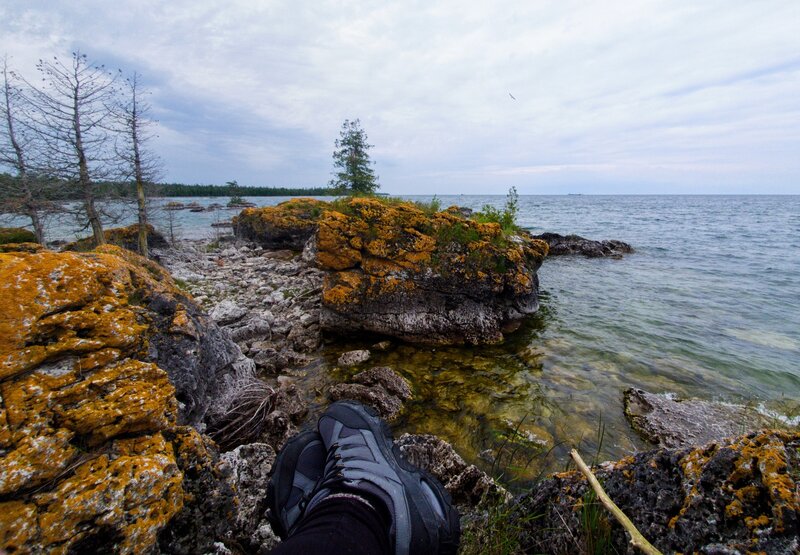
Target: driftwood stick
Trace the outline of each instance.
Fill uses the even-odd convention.
[[[572,448],[570,455],[576,464],[578,468],[585,476],[594,490],[597,496],[605,507],[623,527],[627,532],[631,538],[630,543],[647,555],[662,555],[662,553],[658,550],[639,532],[631,521],[624,513],[609,497],[603,489],[595,476],[582,459],[576,450]]]

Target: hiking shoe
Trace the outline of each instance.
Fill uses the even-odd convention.
[[[283,539],[287,537],[301,517],[305,514],[306,506],[317,483],[322,476],[326,459],[326,450],[317,431],[305,431],[291,438],[277,456],[268,485],[267,496],[267,517],[274,531]]]
[[[330,495],[343,492],[356,494],[374,505],[376,500],[388,515],[390,541],[394,555],[439,554],[456,554],[460,531],[458,512],[451,505],[449,496],[437,480],[405,460],[394,445],[388,427],[372,410],[353,402],[341,401],[330,405],[318,422],[318,429],[327,453],[324,473],[308,505],[308,512]]]

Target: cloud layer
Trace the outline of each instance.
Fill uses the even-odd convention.
[[[675,3],[671,2],[397,2],[343,1],[291,2],[138,1],[60,3],[12,0],[0,8],[0,53],[7,52],[16,68],[30,75],[38,58],[80,49],[99,62],[144,73],[160,125],[156,147],[165,161],[168,181],[219,183],[233,179],[252,185],[324,185],[330,177],[333,142],[344,118],[360,118],[375,147],[372,152],[384,190],[395,193],[502,193],[513,184],[523,193],[596,192],[600,193],[779,192],[800,194],[800,4],[792,1]]]

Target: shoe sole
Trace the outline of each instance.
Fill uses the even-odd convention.
[[[315,439],[319,440],[319,434],[315,431],[305,431],[293,437],[286,443],[277,456],[272,468],[273,473],[269,480],[267,490],[267,518],[274,531],[282,540],[288,536],[289,531],[283,522],[278,507],[285,505],[289,498],[294,482],[294,473],[279,473],[275,471],[286,464],[295,469],[300,456],[305,447]]]
[[[460,536],[460,521],[457,510],[453,507],[450,496],[438,480],[429,473],[407,461],[401,454],[393,449],[393,436],[387,423],[370,407],[346,401],[339,401],[329,406],[328,411],[337,405],[346,406],[360,415],[364,423],[368,425],[384,457],[394,469],[408,491],[412,488],[420,488],[419,483],[424,481],[430,488],[445,511],[444,518],[448,528],[439,528],[439,549],[437,553],[444,555],[455,555],[458,548]],[[347,418],[342,418],[343,425],[348,425]],[[357,424],[351,423],[348,427],[359,428]],[[447,529],[450,533],[446,534]]]

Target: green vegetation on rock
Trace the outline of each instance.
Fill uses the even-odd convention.
[[[0,244],[31,243],[36,243],[36,238],[33,232],[30,231],[23,228],[0,228]]]

